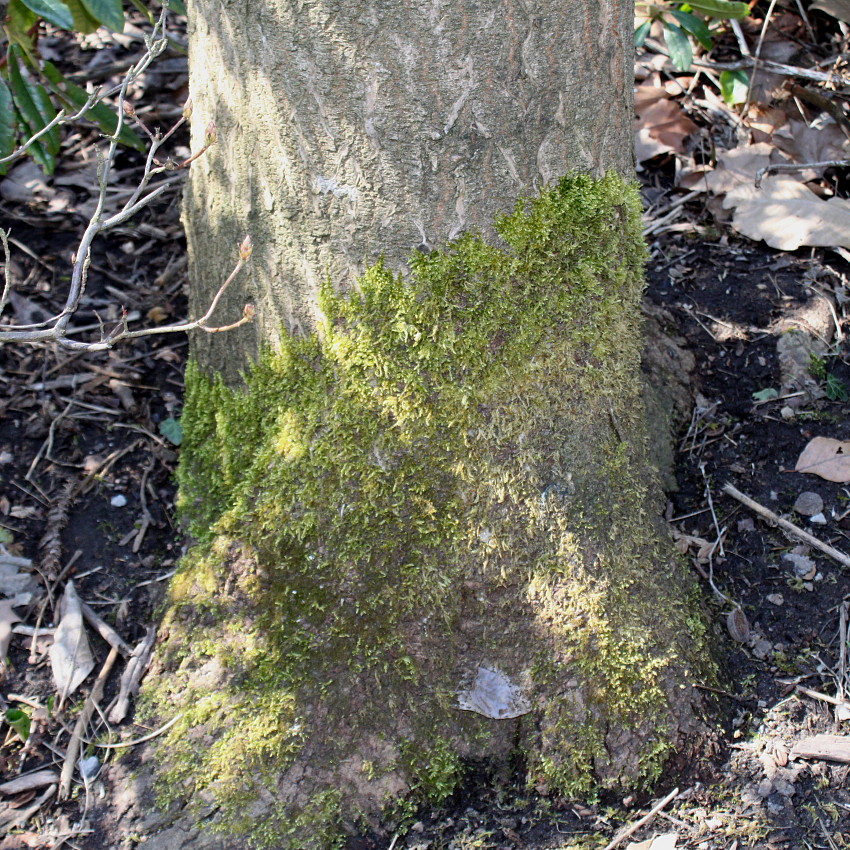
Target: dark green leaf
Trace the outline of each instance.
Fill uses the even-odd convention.
[[[98,29],[100,25],[99,21],[90,15],[80,0],[64,0],[73,15],[74,23],[73,29],[78,32],[85,34],[93,32]]]
[[[63,29],[69,30],[73,28],[73,17],[69,8],[62,0],[20,0],[27,7],[32,11],[47,21]]]
[[[0,158],[7,156],[15,149],[15,134],[16,122],[14,106],[10,90],[4,81],[0,78]],[[5,173],[7,167],[3,164],[0,168],[0,174]]]
[[[7,54],[7,62],[11,92],[17,110],[30,133],[34,134],[45,127],[46,122],[34,100],[27,84],[21,72],[20,64],[23,60],[20,50],[17,45],[10,45]],[[55,159],[38,140],[29,147],[31,155],[47,174],[51,174],[55,167]]]
[[[10,709],[6,710],[4,716],[7,723],[19,736],[25,743],[29,737],[31,722],[30,717],[23,711],[19,709]]]
[[[677,71],[682,71],[687,70],[690,66],[693,56],[690,40],[684,30],[666,21],[664,23],[664,36],[666,45],[672,62],[674,67]]]
[[[635,29],[634,38],[635,47],[642,47],[649,33],[652,24],[652,20],[647,20]]]
[[[45,62],[42,69],[52,89],[69,110],[77,111],[87,103],[88,96],[85,90],[65,79],[55,66],[49,62]],[[87,119],[95,123],[104,134],[112,136],[117,125],[117,114],[103,102],[96,104],[84,114]],[[119,141],[123,144],[143,152],[147,149],[145,144],[134,131],[130,128],[125,120],[122,124]]]
[[[49,95],[42,85],[36,82],[28,81],[28,85],[34,102],[43,118],[46,125],[56,117],[57,111],[50,99]],[[58,127],[52,127],[43,138],[44,146],[49,153],[54,155],[58,153],[61,146]]]
[[[825,390],[827,398],[832,401],[839,401],[843,402],[848,400],[848,391],[846,385],[832,374],[826,375]]]
[[[181,445],[183,436],[182,425],[178,420],[170,417],[162,421],[159,426],[159,432],[175,446]]]
[[[185,16],[188,14],[183,0],[164,0],[164,5],[170,10],[179,15]]]
[[[734,105],[746,102],[749,86],[749,78],[747,72],[743,70],[736,70],[734,71],[722,71],[719,76],[722,99],[729,105]]]
[[[130,0],[133,6],[144,16],[145,16],[149,23],[153,24],[155,19],[153,15],[142,0]]]
[[[710,50],[713,43],[711,34],[704,22],[693,15],[679,10],[671,10],[671,15],[676,19],[683,29],[692,35],[701,45],[705,50]]]
[[[779,394],[776,389],[769,387],[753,393],[752,394],[753,401],[764,402],[777,398]]]
[[[736,19],[742,18],[749,14],[750,10],[748,4],[741,2],[730,2],[730,0],[688,0],[688,4],[693,11],[707,16],[708,17],[721,20]]]
[[[81,0],[82,4],[90,15],[115,32],[122,32],[124,27],[124,15],[121,0]]]

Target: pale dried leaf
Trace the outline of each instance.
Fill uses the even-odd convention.
[[[667,833],[665,834],[657,835],[650,839],[639,842],[630,842],[627,846],[626,850],[673,850],[676,846],[678,838],[678,833]]]
[[[805,245],[825,247],[839,246],[850,247],[850,201],[833,197],[823,201],[802,183],[784,174],[765,176],[760,188],[742,185],[727,193],[723,205],[727,208],[734,207],[733,226],[737,231],[754,240],[762,239],[773,248],[790,251]]]
[[[833,17],[846,22],[850,22],[850,0],[816,0],[808,7],[813,10],[818,10],[827,13]]]
[[[7,656],[8,649],[12,634],[12,625],[22,619],[14,612],[15,600],[9,599],[2,599],[0,602],[0,663],[4,662]]]
[[[54,642],[49,651],[55,685],[59,693],[64,697],[74,692],[94,668],[94,661],[84,628],[81,604],[72,581],[68,581],[60,606],[61,619],[54,635]]]
[[[530,703],[519,686],[514,683],[501,671],[479,667],[472,688],[457,693],[458,707],[463,710],[472,711],[493,719],[515,718],[528,713],[531,709]]]
[[[783,559],[791,564],[796,577],[806,580],[811,580],[816,574],[816,563],[810,558],[804,554],[792,552],[782,554]]]
[[[799,457],[795,466],[795,471],[817,475],[826,480],[838,483],[850,483],[850,441],[843,441],[819,436],[814,438],[808,443]]]
[[[763,142],[733,149],[720,155],[716,169],[705,176],[705,181],[708,189],[715,194],[721,195],[743,186],[754,186],[756,173],[761,169],[771,164],[777,159],[784,161],[776,155],[776,150],[772,145]]]

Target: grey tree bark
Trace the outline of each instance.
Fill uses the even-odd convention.
[[[190,22],[191,95],[195,105],[193,150],[201,146],[207,121],[216,121],[220,141],[193,168],[184,208],[190,252],[193,304],[203,310],[234,259],[234,238],[250,231],[256,244],[250,291],[234,293],[230,304],[237,319],[247,294],[256,301],[259,320],[254,327],[223,338],[214,335],[194,341],[195,356],[232,377],[245,358],[234,358],[234,351],[254,355],[261,341],[277,342],[282,325],[295,333],[316,327],[316,290],[328,276],[338,289],[349,289],[364,267],[382,256],[393,270],[403,270],[411,250],[440,245],[464,232],[479,231],[492,237],[495,216],[510,210],[518,199],[570,171],[632,174],[632,4],[621,0],[512,0],[469,2],[315,2],[194,0]]]
[[[151,714],[175,705],[182,717],[157,749],[162,791],[177,821],[157,839],[163,847],[212,846],[211,825],[269,848],[333,847],[342,831],[397,819],[418,802],[443,798],[462,777],[462,759],[522,753],[533,786],[567,795],[656,780],[665,761],[696,733],[694,679],[708,675],[691,586],[659,522],[660,491],[649,461],[640,379],[641,242],[637,195],[623,182],[631,173],[631,5],[623,0],[350,0],[193,0],[189,11],[194,148],[212,119],[219,137],[209,153],[193,165],[185,198],[192,303],[203,310],[233,262],[236,246],[247,231],[255,243],[250,269],[226,297],[221,322],[237,319],[246,300],[255,303],[258,322],[231,333],[194,336],[185,413],[180,495],[197,541],[171,586],[155,671],[146,690]]]

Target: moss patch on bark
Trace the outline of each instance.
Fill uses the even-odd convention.
[[[454,789],[463,756],[507,751],[520,729],[531,781],[571,795],[604,785],[652,781],[689,720],[688,668],[699,639],[699,619],[689,611],[687,583],[655,518],[657,490],[648,462],[639,370],[643,248],[637,192],[612,173],[606,177],[568,176],[496,223],[500,246],[468,234],[440,251],[412,257],[410,279],[397,278],[379,263],[364,274],[353,294],[322,293],[323,326],[309,338],[286,338],[280,351],[266,352],[235,389],[189,365],[180,473],[181,505],[196,542],[172,583],[160,651],[161,674],[146,689],[148,707],[177,706],[184,715],[160,747],[165,795],[219,807],[224,829],[248,835],[257,846],[322,849],[336,843],[341,826],[425,799],[439,800]],[[520,689],[531,707],[531,722],[491,719],[457,708],[457,692],[469,687],[479,667],[501,671]]]

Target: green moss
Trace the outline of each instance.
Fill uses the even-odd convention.
[[[280,351],[267,351],[234,389],[188,366],[179,502],[197,542],[171,585],[161,664],[169,673],[147,691],[148,706],[177,704],[184,714],[160,750],[169,795],[210,802],[221,809],[221,828],[246,833],[257,846],[320,848],[332,846],[340,824],[402,801],[442,798],[459,777],[459,752],[476,752],[503,727],[455,708],[460,679],[481,662],[527,678],[537,721],[523,726],[532,775],[567,793],[654,775],[670,743],[670,689],[688,647],[686,590],[655,527],[638,375],[643,252],[637,192],[612,174],[601,180],[571,175],[497,222],[498,247],[469,234],[436,253],[412,257],[410,280],[393,275],[381,262],[366,271],[352,297],[322,292],[323,326],[306,339],[285,338]],[[635,765],[607,766],[616,733],[634,740]]]

